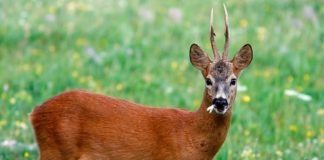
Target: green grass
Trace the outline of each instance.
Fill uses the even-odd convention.
[[[68,89],[79,88],[123,98],[146,105],[176,107],[193,110],[197,108],[202,97],[204,82],[199,72],[190,64],[188,56],[189,46],[194,42],[199,44],[206,52],[211,53],[208,38],[209,16],[210,8],[214,8],[214,19],[218,47],[222,49],[224,39],[223,34],[223,18],[222,5],[225,1],[173,1],[157,2],[136,0],[131,2],[123,1],[104,0],[92,1],[88,0],[68,1],[29,1],[25,0],[13,1],[0,0],[0,142],[7,140],[15,140],[19,144],[12,148],[0,146],[0,159],[36,159],[37,151],[35,147],[31,147],[35,142],[28,115],[33,108],[50,97]],[[234,55],[245,42],[252,44],[254,51],[254,59],[248,69],[242,73],[239,83],[247,87],[247,91],[238,93],[229,134],[224,145],[215,159],[324,159],[323,151],[324,137],[324,69],[324,33],[323,28],[324,6],[318,1],[308,1],[278,0],[272,1],[243,0],[239,1],[226,1],[229,14],[231,35],[230,56]],[[311,96],[312,100],[307,102],[284,95],[285,89],[293,89]],[[180,22],[169,17],[169,8],[179,9],[182,14]]]

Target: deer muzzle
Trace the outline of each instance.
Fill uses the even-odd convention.
[[[221,114],[225,114],[228,108],[228,103],[227,99],[221,98],[215,98],[213,101],[213,106],[214,104],[216,113]]]

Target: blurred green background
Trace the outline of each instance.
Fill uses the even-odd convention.
[[[318,160],[323,159],[324,141],[324,33],[323,28],[324,8],[323,1],[291,0],[278,0],[268,1],[262,0],[218,1],[189,1],[181,0],[177,1],[119,0],[77,0],[73,1],[55,0],[18,0],[12,1],[0,0],[0,151],[0,160],[36,159],[37,151],[28,115],[33,108],[53,96],[65,90],[77,88],[114,96],[148,105],[185,108],[194,111],[200,104],[204,87],[204,81],[199,72],[190,64],[188,56],[191,43],[198,43],[206,52],[211,53],[208,30],[210,9],[214,7],[214,23],[218,48],[223,49],[224,39],[223,35],[224,27],[222,3],[227,5],[229,15],[231,40],[230,58],[246,43],[252,44],[254,51],[254,60],[247,70],[242,73],[239,82],[239,91],[237,96],[229,134],[223,147],[214,159],[297,159]]]

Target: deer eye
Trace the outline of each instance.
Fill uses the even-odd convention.
[[[231,79],[230,85],[235,85],[236,83],[236,79]]]
[[[212,82],[210,78],[207,78],[206,80],[206,84],[207,86],[211,86],[212,84]]]

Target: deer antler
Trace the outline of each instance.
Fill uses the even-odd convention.
[[[222,60],[227,60],[228,55],[229,43],[229,28],[228,15],[227,10],[225,4],[223,5],[224,9],[225,27],[225,34],[224,32],[225,40],[224,49],[222,57]],[[214,56],[214,60],[216,63],[219,59],[220,61],[220,56],[218,50],[216,46],[214,37],[216,36],[214,32],[213,25],[213,9],[211,10],[210,21],[210,40],[212,49]]]
[[[228,20],[228,15],[227,10],[225,4],[223,4],[224,10],[225,26],[225,34],[224,32],[225,37],[225,41],[223,55],[222,59],[225,60],[227,60],[228,55],[229,43],[229,30],[228,25],[229,27]]]
[[[214,61],[218,61],[220,58],[220,54],[219,56],[218,50],[215,44],[214,36],[216,36],[214,32],[213,25],[213,9],[211,10],[210,21],[210,40],[213,53],[214,57]]]

